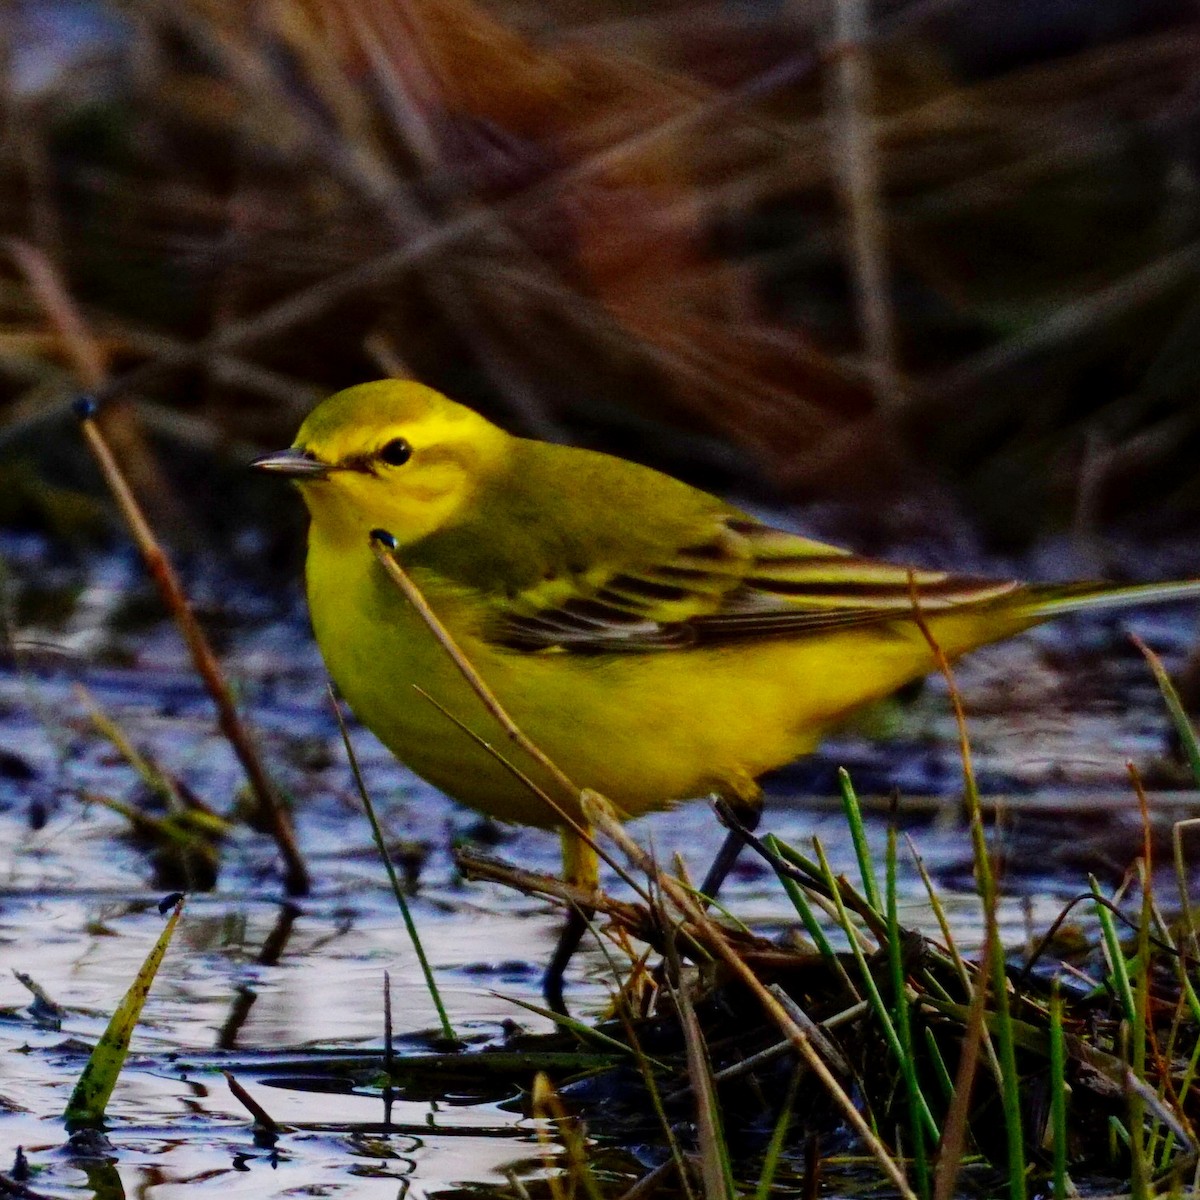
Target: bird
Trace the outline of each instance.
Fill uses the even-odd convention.
[[[805,755],[857,711],[936,669],[930,637],[949,660],[1068,612],[1199,596],[1200,580],[1125,586],[1101,583],[1033,584],[886,562],[776,528],[728,502],[647,466],[593,450],[514,436],[471,409],[418,382],[393,379],[357,384],[326,398],[304,420],[291,447],[255,459],[254,466],[297,483],[309,513],[305,587],[314,634],[334,683],[357,717],[408,767],[443,793],[494,819],[561,831],[564,878],[592,894],[598,886],[598,865],[577,795],[546,803],[555,785],[544,762],[504,737],[497,720],[378,556],[381,545],[398,563],[458,649],[518,728],[574,785],[602,794],[625,819],[706,795],[720,797],[752,827],[762,809],[761,775]],[[563,972],[587,925],[573,912],[542,983],[549,1007],[563,1013]],[[731,855],[710,872],[703,890],[715,889]]]

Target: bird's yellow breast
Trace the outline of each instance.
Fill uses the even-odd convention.
[[[907,622],[805,638],[747,642],[711,648],[588,655],[508,650],[484,641],[471,598],[427,571],[413,574],[434,610],[517,724],[576,784],[600,791],[631,817],[747,780],[811,750],[826,731],[848,713],[931,668],[930,656],[921,633]],[[307,583],[313,626],[332,677],[359,718],[411,769],[450,796],[501,820],[547,826],[559,823],[555,813],[415,689],[422,689],[522,771],[546,786],[542,772],[508,740],[421,619],[382,571],[367,545],[326,540],[315,523],[310,534]],[[937,634],[950,653],[983,640],[975,617],[939,618]]]

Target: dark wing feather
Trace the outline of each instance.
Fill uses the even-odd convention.
[[[493,619],[488,640],[517,651],[592,654],[653,651],[753,639],[802,636],[886,622],[913,612],[912,589],[916,591],[922,611],[934,613],[961,605],[979,605],[1005,598],[1022,589],[1019,583],[953,576],[943,572],[898,566],[864,558],[766,526],[738,514],[716,519],[710,537],[681,547],[660,561],[621,564],[544,582],[492,604]]]

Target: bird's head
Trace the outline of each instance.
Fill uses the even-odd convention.
[[[385,530],[404,546],[454,522],[481,482],[503,464],[511,439],[506,433],[473,411],[418,383],[387,379],[351,387],[324,400],[304,421],[291,448],[261,457],[252,464],[258,469],[286,476],[299,485],[315,526],[333,540],[367,539],[372,530]]]

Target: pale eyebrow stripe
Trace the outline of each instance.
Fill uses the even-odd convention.
[[[423,466],[434,466],[446,464],[454,464],[469,468],[477,462],[479,457],[477,450],[467,442],[442,443],[426,447],[414,446],[413,457]]]

